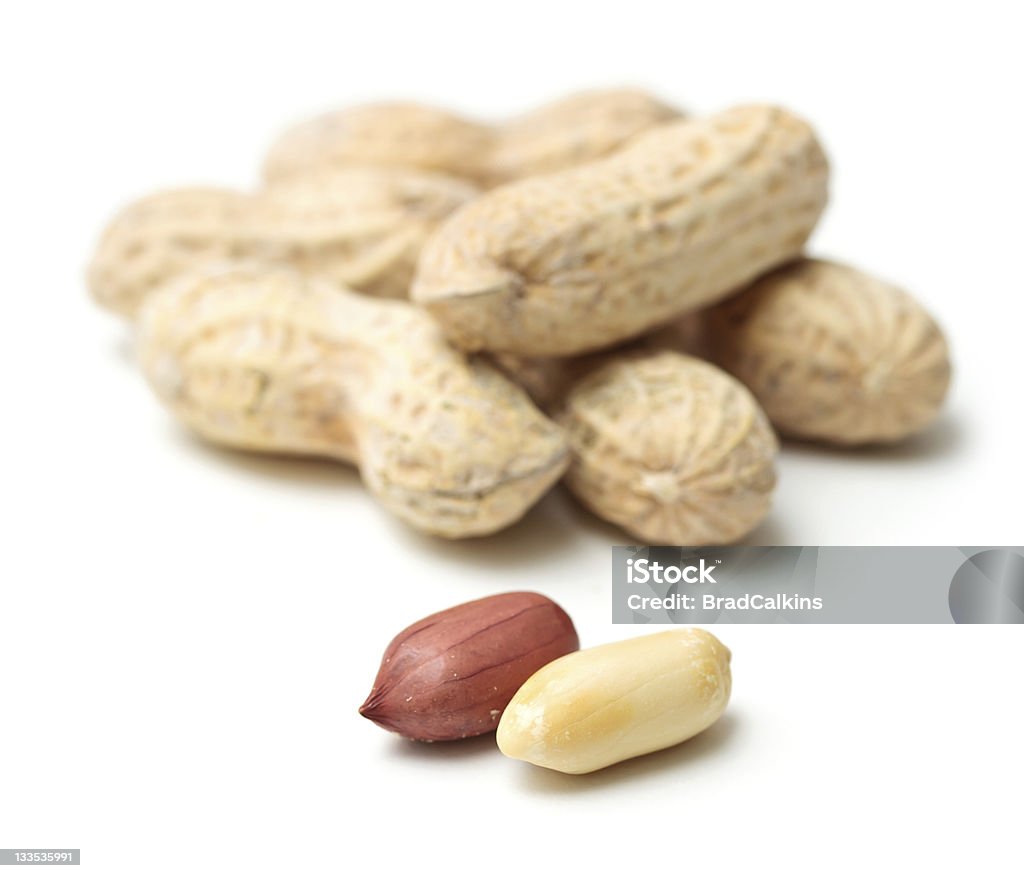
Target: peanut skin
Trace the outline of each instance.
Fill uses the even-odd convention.
[[[428,741],[456,740],[495,731],[502,711],[521,685],[536,671],[557,657],[578,649],[579,639],[570,618],[560,606],[542,595],[527,591],[495,595],[453,607],[422,619],[400,632],[387,647],[371,692],[358,712],[381,727],[415,740]]]
[[[151,296],[138,324],[141,366],[157,395],[186,425],[210,441],[239,449],[336,458],[357,464],[368,488],[385,507],[414,528],[449,539],[494,532],[518,520],[563,473],[568,458],[562,432],[536,410],[523,392],[486,363],[471,360],[449,348],[430,317],[408,303],[371,299],[288,269],[255,264],[208,266],[177,278]]]
[[[784,434],[841,445],[896,442],[922,430],[937,417],[949,386],[951,371],[948,346],[940,328],[924,308],[904,291],[850,267],[822,260],[801,259],[763,277],[742,293],[710,311],[705,317],[706,339],[714,359],[751,389],[776,427]]]
[[[486,350],[528,356],[565,356],[609,346],[640,334],[675,317],[716,302],[769,269],[799,255],[827,200],[827,161],[812,131],[804,121],[776,107],[752,106],[733,109],[708,118],[667,124],[637,138],[615,155],[574,169],[501,186],[462,207],[444,221],[422,250],[412,297],[433,313],[454,345],[468,351]]]
[[[351,168],[328,175],[307,178],[255,194],[207,188],[173,190],[145,197],[124,209],[111,223],[103,235],[87,274],[92,295],[101,305],[132,319],[152,290],[175,275],[206,262],[233,259],[288,263],[311,275],[319,275],[368,294],[392,298],[406,298],[418,255],[426,238],[443,218],[475,195],[475,189],[464,182],[439,175],[405,169]]]

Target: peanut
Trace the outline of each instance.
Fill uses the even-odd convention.
[[[641,136],[614,156],[573,169],[502,186],[465,205],[444,222],[423,248],[412,295],[438,318],[450,340],[465,351],[487,350],[533,356],[577,354],[625,340],[684,313],[715,302],[772,267],[798,256],[826,202],[827,162],[808,124],[781,109],[754,105],[733,109],[705,119],[668,124]]]
[[[676,745],[710,727],[725,711],[731,692],[730,651],[711,634],[698,628],[671,630],[570,653],[544,666],[525,682],[503,712],[497,733],[497,743],[504,755],[568,774],[588,773],[631,758]]]
[[[367,298],[283,267],[238,264],[203,268],[181,276],[156,292],[144,307],[139,328],[140,364],[158,396],[192,429],[210,441],[240,449],[332,457],[357,464],[368,487],[387,509],[424,532],[455,538],[490,533],[515,522],[562,473],[568,460],[562,432],[535,409],[523,392],[488,365],[468,359],[449,348],[431,318],[409,303]]]
[[[387,647],[371,692],[358,712],[380,726],[414,740],[435,741],[454,740],[495,731],[502,711],[522,684],[543,665],[579,647],[578,637],[569,616],[552,600],[535,593],[521,592],[502,594],[466,603],[424,618],[400,632]]]
[[[303,270],[374,295],[405,299],[419,252],[426,237],[446,215],[475,195],[475,189],[461,181],[425,172],[354,167],[325,177],[305,179],[256,194],[214,189],[184,189],[155,194],[130,205],[117,216],[104,233],[89,270],[89,284],[97,302],[132,319],[152,289],[181,272],[210,260],[239,259],[287,262]]]
[[[774,459],[779,446],[765,416],[749,392],[727,374],[708,363],[673,351],[623,353],[608,357],[606,362],[569,387],[561,402],[552,408],[565,431],[572,458],[565,482],[572,493],[594,513],[648,544],[706,545],[731,543],[743,537],[761,522],[768,512],[775,483]]]
[[[264,176],[269,184],[308,174],[318,174],[351,165],[377,165],[422,169],[482,181],[489,176],[487,162],[495,134],[490,126],[465,119],[447,111],[411,103],[396,102],[358,106],[315,118],[286,131],[272,146],[265,161]]]
[[[490,157],[487,177],[484,182],[495,185],[538,174],[556,172],[612,154],[635,136],[654,127],[681,118],[680,111],[661,102],[642,91],[627,89],[613,89],[582,92],[545,105],[505,124],[500,130]]]
[[[270,149],[264,166],[264,178],[270,183],[356,164],[373,164],[417,168],[460,176],[483,186],[495,185],[525,176],[559,170],[612,153],[638,133],[680,116],[679,111],[638,90],[610,89],[579,93],[536,109],[499,127],[475,122],[440,109],[408,103],[382,103],[351,108],[321,116],[286,131]]]
[[[805,258],[765,276],[740,295],[712,310],[707,317],[707,334],[713,357],[751,389],[777,428],[785,434],[843,445],[898,441],[923,429],[935,419],[947,392],[951,373],[948,347],[940,329],[926,311],[904,291],[845,265]]]

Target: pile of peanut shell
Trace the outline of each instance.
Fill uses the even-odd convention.
[[[417,529],[451,539],[493,533],[516,522],[559,480],[591,511],[644,543],[718,545],[742,539],[767,515],[775,482],[776,433],[841,446],[899,442],[927,427],[939,412],[951,379],[947,345],[935,321],[908,293],[853,268],[807,256],[804,248],[827,203],[828,162],[808,122],[780,107],[753,104],[693,118],[641,91],[611,90],[573,95],[500,125],[483,124],[436,108],[400,103],[359,106],[317,118],[285,133],[269,150],[259,190],[179,189],[153,194],[122,209],[102,235],[87,275],[95,301],[135,322],[140,365],[159,398],[189,427],[208,441],[250,451],[335,458],[358,466],[367,487],[386,508]]]

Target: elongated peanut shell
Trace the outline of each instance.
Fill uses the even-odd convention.
[[[449,348],[430,317],[408,303],[371,299],[283,268],[238,264],[196,270],[160,289],[148,301],[140,320],[139,345],[142,368],[158,396],[192,429],[212,442],[248,450],[333,457],[358,464],[365,483],[381,503],[404,521],[425,532],[455,538],[494,532],[517,520],[564,471],[567,455],[562,432],[535,409],[524,393],[488,365],[468,359]]]
[[[633,89],[606,89],[581,92],[542,106],[510,121],[500,128],[489,163],[489,183],[498,184],[538,174],[555,172],[604,157],[623,147],[631,138],[658,125],[680,118],[683,113],[642,91]]]
[[[733,109],[708,118],[665,125],[640,137],[612,157],[557,174],[532,178],[495,189],[454,212],[428,241],[422,252],[412,295],[438,318],[452,343],[468,351],[485,350],[532,356],[573,354],[620,342],[685,312],[713,303],[772,267],[798,256],[827,200],[827,162],[809,125],[780,108],[753,106]]]
[[[210,261],[242,259],[284,263],[376,296],[406,298],[420,249],[425,240],[443,218],[475,195],[473,187],[452,178],[406,169],[352,168],[326,176],[307,178],[257,194],[215,189],[182,189],[155,194],[126,207],[106,229],[89,269],[89,284],[94,298],[101,304],[132,319],[152,290],[181,272]]]
[[[457,606],[421,619],[398,634],[387,647],[370,694],[360,709],[361,714],[384,728],[415,740],[434,741],[455,740],[494,731],[504,708],[522,684],[545,664],[580,647],[576,631],[566,612],[550,599],[536,593],[517,592],[496,595]]]
[[[320,116],[286,131],[270,148],[264,166],[264,178],[271,183],[310,174],[319,174],[352,165],[377,165],[440,172],[478,181],[487,180],[489,173],[487,165],[495,134],[491,126],[463,118],[449,111],[413,103],[390,102],[358,106]]]
[[[149,195],[128,205],[105,228],[87,271],[88,287],[94,300],[103,307],[132,319],[153,290],[178,274],[204,262],[224,260],[232,255],[237,234],[250,208],[249,196],[231,190],[211,188],[184,188]]]
[[[757,526],[768,513],[775,484],[774,460],[779,446],[766,417],[750,393],[739,382],[711,364],[673,352],[643,353],[609,355],[605,364],[572,385],[559,406],[553,408],[566,434],[572,459],[565,481],[572,493],[599,517],[614,523],[647,544],[714,545],[736,542]]]
[[[320,116],[286,131],[270,148],[264,167],[264,177],[270,184],[354,165],[375,165],[415,168],[459,176],[483,186],[492,186],[534,174],[556,171],[608,155],[641,132],[678,117],[682,114],[640,90],[609,89],[583,92],[546,104],[499,127],[476,122],[441,109],[410,103],[380,103],[354,107]]]
[[[900,289],[845,265],[805,258],[765,276],[740,295],[709,312],[706,331],[715,359],[751,389],[776,427],[785,434],[846,445],[897,441],[923,429],[936,418],[948,389],[951,372],[948,347],[940,328],[920,304]]]
[[[498,746],[505,755],[569,774],[582,774],[681,743],[711,726],[724,713],[731,691],[730,651],[710,633],[701,629],[681,628],[574,652],[545,665],[520,688],[503,713],[497,732]]]

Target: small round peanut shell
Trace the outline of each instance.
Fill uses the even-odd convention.
[[[925,309],[903,290],[850,267],[822,260],[802,259],[765,276],[736,297],[709,311],[705,321],[713,359],[748,386],[782,434],[843,445],[896,442],[922,430],[936,418],[947,393],[951,375],[949,351],[942,331]]]
[[[672,351],[616,357],[584,378],[568,393],[558,419],[567,435],[572,460],[565,480],[572,493],[598,516],[623,527],[628,533],[649,544],[711,545],[735,542],[751,531],[767,514],[775,481],[774,460],[778,445],[767,419],[750,393],[739,382],[709,363]]]

